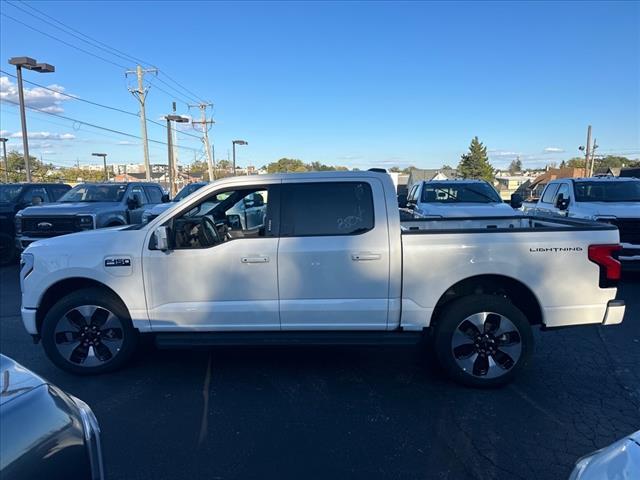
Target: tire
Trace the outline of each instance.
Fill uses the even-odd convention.
[[[466,386],[485,388],[502,386],[510,382],[529,361],[533,351],[534,341],[531,327],[525,315],[506,298],[496,295],[470,295],[454,301],[445,308],[437,320],[434,331],[434,345],[438,362],[452,379]]]
[[[14,238],[6,234],[0,233],[0,266],[8,265],[14,262],[17,258],[17,250]]]
[[[47,313],[43,321],[41,332],[43,347],[48,358],[58,367],[73,374],[88,375],[112,372],[124,366],[134,353],[138,342],[138,331],[134,329],[128,312],[125,306],[117,296],[108,290],[99,288],[87,288],[68,294],[56,303]]]

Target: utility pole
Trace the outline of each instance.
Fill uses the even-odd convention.
[[[173,169],[174,169],[173,173],[174,181],[177,182],[179,181],[178,168],[179,159],[178,142],[178,131],[177,127],[173,129]],[[177,115],[176,110],[177,110],[175,101],[172,101],[172,107],[173,115]]]
[[[175,196],[176,192],[176,187],[174,179],[174,170],[173,147],[173,139],[171,123],[172,122],[184,123],[189,122],[187,118],[177,115],[168,115],[165,117],[167,124],[167,133],[168,155],[168,160],[170,191],[171,197]]]
[[[146,119],[145,102],[148,89],[144,87],[144,73],[154,73],[157,75],[158,70],[156,68],[144,69],[139,64],[135,70],[128,70],[125,72],[125,76],[132,74],[137,75],[137,89],[130,88],[129,90],[138,100],[140,104],[141,133],[144,152],[144,159],[146,178],[147,181],[151,181],[151,172],[149,160],[149,155],[147,135],[147,126]]]
[[[201,111],[201,120],[199,121],[192,120],[192,124],[198,124],[202,125],[203,136],[202,140],[205,147],[205,151],[207,159],[209,178],[210,181],[215,180],[215,164],[208,135],[209,125],[212,125],[216,122],[212,119],[207,121],[206,112],[207,107],[212,107],[213,103],[200,103],[195,105],[189,105],[189,107],[198,107]]]
[[[9,183],[8,168],[8,163],[6,149],[6,143],[9,139],[7,138],[2,137],[1,139],[0,137],[0,142],[2,142],[3,146],[3,155],[5,171],[5,183]]]
[[[589,177],[593,176],[595,160],[595,151],[598,147],[595,138],[592,144],[591,140],[592,130],[592,126],[588,124],[587,137],[587,141],[586,146],[580,146],[579,150],[585,152],[585,164],[584,175]]]

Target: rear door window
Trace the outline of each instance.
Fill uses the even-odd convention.
[[[146,193],[149,200],[149,203],[153,204],[162,203],[162,198],[163,192],[159,187],[151,186],[145,186],[144,189]]]
[[[281,224],[281,236],[328,236],[361,234],[374,228],[373,200],[371,186],[365,182],[322,182],[313,183],[283,184],[282,189]]]

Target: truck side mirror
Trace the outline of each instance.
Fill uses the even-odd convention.
[[[519,209],[522,207],[523,203],[523,199],[521,195],[516,193],[515,193],[511,195],[510,202],[511,207],[515,209]]]
[[[400,208],[407,208],[407,195],[405,194],[401,194],[397,196],[399,209]]]
[[[555,207],[562,211],[564,211],[568,209],[569,203],[569,199],[565,199],[563,194],[561,193],[557,196]]]
[[[154,232],[155,244],[155,248],[158,250],[165,251],[169,250],[169,240],[168,227],[162,226],[157,228]]]
[[[31,205],[36,206],[41,204],[42,202],[43,204],[43,198],[39,196],[33,196],[31,200]]]
[[[164,193],[161,198],[161,202],[164,203],[166,203],[170,202],[170,198],[168,194]]]

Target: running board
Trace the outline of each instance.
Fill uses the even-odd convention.
[[[349,345],[368,346],[391,345],[414,345],[418,343],[424,334],[420,331],[382,331],[378,332],[364,331],[289,331],[257,332],[178,332],[156,333],[155,338],[156,347],[165,349],[192,347],[259,345],[260,346],[310,345]]]

